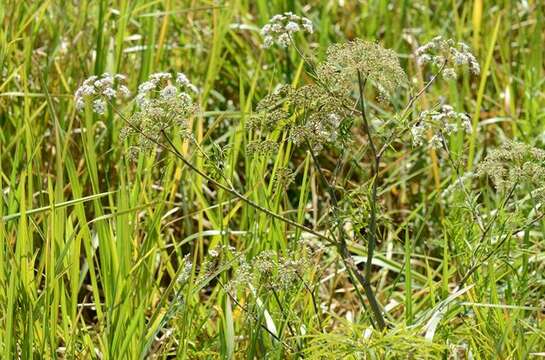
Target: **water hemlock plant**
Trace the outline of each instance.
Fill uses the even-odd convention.
[[[386,1],[360,2],[190,2],[82,2],[77,5],[42,2],[5,7],[0,105],[0,358],[107,359],[525,359],[542,356],[545,347],[543,247],[545,155],[542,45],[544,10],[533,2],[509,5],[467,2],[430,5],[418,0],[393,7]]]
[[[413,151],[425,145],[446,155],[453,169],[459,172],[449,150],[449,138],[460,131],[469,134],[472,130],[471,118],[465,113],[456,111],[442,100],[429,108],[420,108],[419,100],[441,76],[447,81],[456,79],[467,68],[473,74],[480,74],[480,65],[466,44],[438,36],[416,50],[416,62],[424,72],[429,64],[434,72],[420,89],[413,90],[395,52],[384,48],[377,42],[358,39],[330,45],[323,61],[310,60],[313,54],[306,55],[297,45],[293,35],[299,32],[313,34],[312,24],[308,19],[289,13],[274,16],[263,28],[264,48],[270,48],[275,44],[283,48],[294,47],[304,63],[309,82],[301,85],[277,84],[271,92],[260,100],[246,122],[245,129],[253,134],[245,149],[248,155],[259,158],[264,167],[269,167],[280,148],[291,148],[291,156],[303,151],[309,155],[328,200],[325,222],[329,224],[327,231],[311,228],[251,199],[243,190],[238,190],[223,172],[224,164],[218,159],[216,150],[208,153],[196,140],[191,128],[192,119],[201,116],[196,101],[200,90],[182,73],[163,72],[151,74],[148,80],[139,85],[134,100],[123,109],[116,100],[118,92],[126,99],[130,93],[124,84],[114,89],[116,81],[125,81],[126,76],[105,74],[87,79],[75,93],[78,110],[89,109],[98,115],[105,115],[107,106],[125,123],[121,133],[123,139],[137,138],[136,143],[129,149],[130,157],[137,160],[139,151],[172,154],[206,181],[247,204],[256,211],[313,236],[324,246],[335,248],[362,307],[370,314],[369,321],[377,330],[387,333],[390,326],[382,304],[377,297],[372,283],[376,246],[382,239],[380,230],[387,218],[382,212],[380,194],[384,185],[380,172],[390,151],[396,152],[396,144],[408,141],[413,143]],[[243,254],[229,246],[210,249],[211,260],[202,265],[200,277],[219,276],[221,267],[233,269],[232,278],[221,286],[229,298],[246,312],[254,326],[259,326],[260,297],[274,295],[278,306],[282,306],[277,292],[298,288],[308,262],[308,246],[298,241],[288,247],[300,247],[307,255],[296,260],[289,260],[272,251],[263,251],[249,263]],[[508,142],[518,150],[495,150],[479,167],[479,173],[490,175],[498,188],[507,191],[505,202],[511,199],[513,190],[522,178],[536,180],[541,174],[540,165],[533,165],[532,160],[540,161],[540,150]],[[320,163],[319,153],[329,148],[336,149],[337,157],[335,168],[342,167],[341,158],[348,156],[356,130],[363,134],[365,147],[362,155],[370,159],[367,176],[355,191],[340,191],[326,174]],[[197,155],[205,160],[207,173],[201,170],[179,146],[193,145]],[[296,181],[292,170],[283,167],[286,176],[278,169],[276,183]],[[364,247],[366,255],[359,264],[350,250],[350,243]],[[498,219],[492,218],[485,228],[474,207],[475,219],[481,227],[483,238]],[[256,302],[251,309],[241,305],[236,297],[250,295]],[[525,158],[527,153],[529,161],[509,171],[510,162]],[[477,267],[475,263],[461,280],[462,286]],[[372,110],[367,106],[374,99],[378,107]],[[459,178],[456,183],[465,190],[465,181]],[[467,189],[464,193],[469,204],[472,200]],[[279,340],[275,334],[266,328],[275,339]],[[511,184],[511,190],[506,190],[506,184]],[[355,193],[359,200],[354,202]]]

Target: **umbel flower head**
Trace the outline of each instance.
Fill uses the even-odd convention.
[[[439,109],[427,110],[422,112],[416,124],[411,129],[411,133],[413,140],[413,146],[421,146],[426,140],[427,133],[431,131],[432,135],[429,141],[430,148],[440,148],[443,141],[446,141],[445,136],[461,130],[467,133],[471,133],[472,129],[471,119],[465,113],[455,112],[452,106],[448,105],[442,105]]]
[[[77,90],[75,94],[76,109],[81,112],[87,103],[92,105],[92,111],[102,116],[106,112],[107,102],[113,101],[119,97],[126,99],[126,98],[130,97],[130,92],[125,84],[126,80],[125,76],[121,74],[112,75],[108,73],[104,73],[100,77],[94,75],[86,79],[83,83]]]
[[[544,200],[545,196],[545,157],[545,151],[527,144],[508,140],[498,148],[490,152],[477,168],[477,174],[482,175],[488,175],[491,179],[494,185],[499,191],[506,192],[518,184],[523,184],[540,189],[536,196],[540,196],[540,200]]]
[[[427,64],[438,67],[443,67],[442,76],[446,79],[456,79],[460,69],[467,67],[471,73],[478,75],[480,72],[480,67],[478,62],[468,45],[462,42],[456,42],[452,39],[445,40],[440,35],[416,50],[417,62],[422,65]]]
[[[291,97],[292,106],[297,115],[290,127],[288,139],[296,145],[310,144],[313,152],[320,152],[325,144],[338,142],[341,124],[351,113],[343,106],[341,99],[333,96],[324,89],[318,85],[313,84],[303,86],[295,90]]]
[[[137,104],[137,110],[132,116],[122,132],[122,138],[135,133],[138,138],[138,148],[145,150],[153,148],[155,144],[161,140],[162,132],[174,126],[179,128],[183,137],[189,140],[191,136],[188,126],[187,119],[198,111],[191,95],[198,90],[187,78],[183,73],[177,73],[175,80],[170,73],[162,72],[150,75],[148,80],[140,85],[135,100]]]
[[[313,26],[311,21],[305,17],[301,17],[290,12],[285,12],[287,13],[274,15],[270,20],[261,30],[262,35],[264,36],[264,42],[263,47],[268,48],[272,46],[275,43],[282,47],[288,47],[294,33],[301,32],[305,32],[311,34],[313,33]]]
[[[317,76],[323,82],[333,91],[342,94],[349,93],[353,87],[354,81],[358,79],[358,71],[364,79],[370,81],[378,91],[381,98],[386,98],[395,91],[398,87],[407,83],[407,78],[406,74],[400,65],[397,54],[392,50],[384,48],[376,43],[357,39],[341,44],[333,44],[328,48],[326,61],[319,65],[317,69]]]
[[[279,130],[288,130],[288,139],[296,145],[310,146],[314,152],[319,152],[325,144],[338,141],[339,129],[342,122],[350,113],[343,105],[341,99],[331,95],[327,90],[316,84],[310,84],[296,89],[288,85],[281,86],[260,101],[257,106],[256,112],[251,118],[248,125],[250,129],[259,129],[262,134],[266,134]],[[251,142],[248,150],[255,153],[262,149],[261,154],[269,153],[275,150],[276,144],[268,140]]]
[[[279,86],[273,91],[258,102],[255,113],[251,117],[247,125],[248,129],[258,129],[263,132],[271,132],[286,126],[287,120],[290,116],[284,105],[288,101],[292,95],[294,90],[292,86],[283,84]]]
[[[237,289],[247,289],[249,284],[256,288],[262,288],[266,290],[274,289],[277,290],[288,290],[298,285],[299,274],[301,274],[306,266],[308,266],[308,260],[306,252],[296,257],[281,256],[273,251],[267,250],[259,254],[250,261],[246,261],[243,257],[239,258],[239,265],[235,275],[230,281],[227,287],[231,292],[235,293]]]

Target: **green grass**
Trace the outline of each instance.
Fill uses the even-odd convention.
[[[314,1],[112,1],[67,2],[6,0],[0,4],[0,65],[0,359],[26,359],[249,358],[369,358],[472,358],[530,359],[545,354],[544,221],[538,221],[512,237],[508,233],[540,213],[529,213],[526,188],[517,199],[517,217],[485,179],[468,182],[485,219],[498,218],[489,236],[482,237],[472,219],[467,200],[460,192],[445,200],[442,192],[457,180],[445,158],[401,143],[387,153],[381,172],[379,234],[371,281],[389,327],[384,333],[373,329],[368,305],[361,303],[336,251],[307,232],[278,220],[199,176],[175,156],[152,157],[142,153],[134,163],[127,156],[129,144],[118,137],[124,123],[111,110],[105,118],[76,112],[72,94],[86,77],[105,72],[128,74],[131,90],[156,71],[184,71],[202,90],[198,99],[204,114],[193,119],[193,133],[207,154],[217,145],[226,149],[224,176],[248,199],[272,212],[320,232],[327,229],[328,198],[310,154],[285,142],[269,161],[246,154],[246,144],[257,136],[244,127],[253,108],[278,83],[303,84],[311,80],[295,50],[262,50],[259,30],[273,14],[291,10],[308,16],[317,28],[314,36],[296,39],[301,48],[323,58],[327,45],[358,37],[375,41],[396,51],[416,90],[426,80],[412,58],[415,47],[440,34],[470,43],[482,69],[480,77],[463,76],[456,84],[439,81],[418,102],[420,107],[436,103],[441,95],[458,110],[472,114],[474,131],[468,139],[452,139],[452,154],[465,159],[461,171],[471,171],[489,150],[510,137],[543,148],[545,143],[544,8],[540,1],[384,1]],[[285,257],[303,257],[302,241],[312,246],[305,272],[290,291],[240,290],[235,299],[225,286],[239,271],[237,257],[230,256],[214,266],[208,251],[221,244],[236,247],[236,255],[251,260],[267,249]],[[369,157],[365,135],[356,129],[352,151],[343,155],[344,167],[335,173],[338,190],[369,186]],[[277,171],[287,165],[296,171],[296,179],[285,192],[273,180]],[[194,147],[173,141],[197,168],[207,173],[206,162]],[[339,152],[331,148],[318,156],[326,175],[332,178]],[[366,262],[367,244],[357,235],[348,244],[356,262]],[[176,281],[190,259],[192,267],[186,286]],[[460,289],[455,289],[474,264],[483,262]]]

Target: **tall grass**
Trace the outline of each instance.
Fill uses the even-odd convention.
[[[300,47],[322,57],[328,44],[358,37],[379,42],[399,53],[403,65],[417,86],[427,80],[411,60],[415,47],[439,34],[470,42],[483,70],[478,80],[465,77],[456,86],[442,81],[419,101],[430,104],[443,95],[459,110],[472,114],[474,131],[466,144],[453,138],[453,157],[467,159],[460,171],[471,171],[490,149],[510,137],[543,148],[545,116],[543,3],[536,1],[340,1],[87,1],[71,2],[6,0],[0,6],[2,29],[0,33],[0,289],[0,359],[86,358],[115,359],[154,358],[427,358],[524,359],[545,354],[544,222],[538,221],[511,236],[500,225],[512,220],[500,197],[485,180],[472,190],[485,217],[497,217],[496,238],[479,236],[469,214],[469,200],[459,194],[447,202],[441,196],[458,178],[441,156],[404,147],[389,154],[380,171],[383,180],[379,192],[384,213],[370,279],[388,326],[384,332],[374,330],[367,304],[362,304],[336,252],[309,232],[286,223],[217,187],[173,156],[156,157],[140,153],[135,163],[127,157],[129,143],[119,139],[122,123],[112,110],[106,118],[76,112],[72,94],[87,76],[107,72],[128,74],[131,89],[157,71],[184,71],[202,90],[198,99],[203,112],[191,125],[197,141],[208,153],[225,151],[223,176],[249,200],[273,213],[318,231],[327,228],[327,195],[320,186],[320,176],[311,154],[282,145],[269,163],[246,153],[246,145],[257,136],[244,127],[255,104],[279,83],[303,84],[309,80],[297,51],[263,51],[258,30],[272,15],[286,11],[304,12],[317,27],[314,37],[297,39]],[[209,251],[220,245],[232,245],[240,256],[250,260],[267,249],[284,256],[303,257],[300,242],[309,242],[314,251],[295,289],[272,294],[253,289],[244,297],[229,292],[227,282],[237,275],[237,257],[211,268]],[[343,189],[368,181],[370,159],[363,133],[356,133],[357,151],[343,156],[344,168],[335,172],[335,150],[322,152],[318,160],[329,178],[336,174],[336,188]],[[207,162],[194,148],[174,139],[174,145],[201,171],[207,173]],[[294,183],[284,192],[274,181],[276,173],[289,164],[297,171]],[[367,244],[355,237],[347,244],[356,264],[367,262]],[[177,281],[188,263],[192,266],[186,287]],[[522,227],[529,219],[515,219]]]

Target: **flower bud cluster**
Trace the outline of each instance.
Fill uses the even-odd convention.
[[[276,169],[273,180],[274,184],[281,190],[286,190],[293,181],[295,180],[296,174],[291,168],[287,167],[280,167]]]
[[[255,113],[251,118],[248,126],[253,129],[258,129],[264,134],[283,129],[288,130],[288,140],[299,146],[306,146],[310,144],[313,151],[318,152],[328,143],[335,143],[338,139],[340,124],[350,113],[343,107],[342,100],[332,95],[319,85],[306,85],[296,89],[285,84],[259,102]],[[271,151],[275,150],[270,142],[258,147],[257,143],[251,143],[252,150],[261,149]]]
[[[193,268],[193,265],[191,261],[190,255],[186,255],[183,259],[183,267],[178,276],[176,280],[179,285],[183,286],[188,282],[191,277]]]
[[[322,150],[325,144],[335,142],[338,136],[338,132],[341,122],[341,118],[336,112],[311,112],[308,116],[305,122],[294,126],[291,128],[288,139],[296,145],[304,145],[307,141],[311,144],[312,150],[316,153]]]
[[[248,129],[255,130],[259,130],[263,132],[271,132],[286,125],[286,122],[290,115],[284,107],[284,104],[288,101],[294,90],[291,85],[281,85],[272,92],[259,101],[256,107],[255,113],[251,117],[246,125]]]
[[[278,149],[279,146],[278,143],[270,139],[263,139],[261,140],[253,140],[249,142],[246,149],[248,153],[248,155],[253,156],[266,156],[274,154]]]
[[[287,13],[274,15],[270,20],[261,30],[261,32],[264,37],[264,42],[263,47],[268,48],[275,44],[285,48],[289,45],[294,33],[301,32],[305,32],[311,34],[313,33],[313,26],[311,21],[305,17],[301,17],[290,12],[285,12]]]
[[[416,50],[417,62],[422,65],[426,64],[430,64],[437,67],[443,67],[442,75],[445,79],[452,80],[457,78],[460,69],[467,67],[471,73],[478,75],[480,72],[480,65],[468,45],[462,42],[456,42],[452,39],[445,40],[440,35]]]
[[[255,288],[260,288],[280,290],[287,290],[298,284],[298,274],[302,274],[308,263],[307,257],[302,256],[297,259],[278,255],[273,251],[268,250],[262,252],[250,261],[241,260],[233,278],[230,282],[228,288],[233,292],[240,288],[247,288],[248,284],[252,284]]]
[[[518,184],[525,184],[540,190],[534,194],[542,202],[545,198],[545,150],[540,149],[527,144],[508,140],[498,148],[490,152],[482,162],[477,166],[477,175],[486,175],[490,177],[495,187],[500,191],[506,192]]]
[[[400,87],[408,83],[406,74],[400,65],[397,54],[392,50],[384,48],[377,43],[366,41],[359,39],[340,44],[333,44],[328,48],[326,61],[322,62],[317,69],[318,78],[332,91],[336,93],[340,96],[345,96],[353,91],[355,86],[357,92],[358,80],[358,73],[362,81],[369,82],[375,87],[379,94],[379,99],[387,99],[391,95]]]

